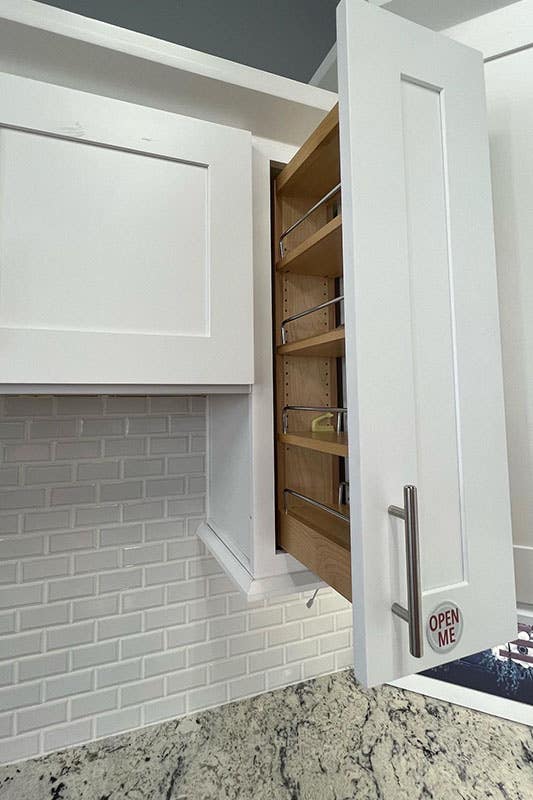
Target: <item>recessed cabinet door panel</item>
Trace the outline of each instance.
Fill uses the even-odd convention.
[[[485,649],[513,636],[516,622],[500,347],[482,55],[360,0],[343,0],[338,9],[339,84],[347,368],[351,484],[352,564],[356,675],[367,684],[377,684]],[[390,505],[404,507],[403,486],[417,487],[419,554],[409,562],[419,569],[421,598],[408,594],[404,520],[387,512]],[[410,653],[409,627],[420,635],[422,656]],[[394,602],[406,609],[408,621],[391,612]]]
[[[0,383],[177,383],[244,384],[252,382],[251,205],[251,136],[247,132],[7,75],[0,78]]]

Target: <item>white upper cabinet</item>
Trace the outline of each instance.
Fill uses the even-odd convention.
[[[339,101],[343,220],[348,421],[351,486],[351,544],[356,674],[367,684],[377,684],[479,651],[512,637],[517,628],[512,559],[511,531],[487,129],[482,54],[358,0],[343,0],[338,9]],[[418,538],[414,505],[406,523],[409,545],[406,559],[404,521],[387,512],[390,505],[404,507],[403,486],[416,486],[418,497]],[[407,621],[391,612],[394,602],[406,609]]]
[[[0,83],[0,384],[202,384],[241,385],[253,382],[252,325],[252,271],[251,136],[248,132],[2,73]]]

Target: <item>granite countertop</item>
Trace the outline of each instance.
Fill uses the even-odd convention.
[[[0,799],[5,800],[248,800],[435,800],[499,798],[506,800],[533,800],[533,729],[388,686],[366,691],[357,685],[350,670],[201,713],[29,761],[0,768]]]

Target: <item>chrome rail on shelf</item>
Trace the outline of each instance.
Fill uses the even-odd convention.
[[[302,216],[281,234],[279,240],[280,255],[282,259],[285,254],[285,250],[283,242],[287,235],[288,235],[301,225],[310,215],[324,204],[340,191],[341,187],[341,183],[339,183],[325,195]]]
[[[349,516],[342,513],[318,501],[308,497],[294,490],[284,488],[284,512],[288,514],[287,495],[293,496],[308,503],[314,507],[318,508],[345,522],[349,522],[350,520]]]
[[[287,434],[288,430],[288,411],[295,411],[318,412],[329,412],[337,414],[337,433],[340,433],[342,429],[342,416],[347,413],[348,409],[344,407],[308,406],[287,405],[282,408],[282,430],[283,434]]]
[[[335,304],[342,302],[344,299],[344,295],[339,296],[312,307],[296,314],[291,315],[282,321],[281,326],[281,337],[283,345],[287,344],[287,338],[286,325],[291,322]]]

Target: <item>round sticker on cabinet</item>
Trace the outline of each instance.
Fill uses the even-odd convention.
[[[429,643],[433,650],[440,653],[444,653],[453,649],[459,641],[462,634],[463,626],[463,616],[461,611],[456,604],[449,602],[443,602],[435,608],[428,618],[426,628],[426,632]]]

